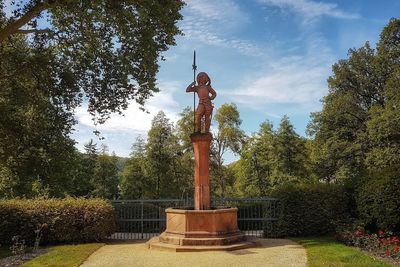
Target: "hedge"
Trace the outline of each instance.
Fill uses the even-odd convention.
[[[0,244],[10,244],[13,236],[19,235],[28,245],[32,245],[35,240],[35,231],[43,225],[43,235],[41,239],[41,244],[53,243],[77,243],[99,241],[115,232],[115,216],[113,207],[109,202],[99,199],[68,198],[66,199],[25,199],[0,200]]]
[[[358,224],[364,226],[366,229],[374,231],[381,230],[388,230],[400,233],[400,171],[399,173],[400,165],[395,168],[376,171],[370,173],[367,181],[359,189],[357,200],[357,207],[359,214]]]
[[[280,237],[291,236],[319,236],[335,232],[336,228],[340,225],[347,223],[352,220],[351,211],[351,199],[343,186],[334,184],[308,184],[306,185],[292,184],[282,186],[276,189],[272,192],[272,196],[279,198],[277,214],[278,220],[274,225],[271,235]]]

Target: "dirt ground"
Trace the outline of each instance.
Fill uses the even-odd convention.
[[[81,266],[86,267],[100,266],[115,267],[143,266],[150,267],[156,266],[165,267],[185,267],[189,266],[198,267],[234,267],[238,266],[253,267],[259,266],[266,267],[266,266],[283,267],[305,267],[307,263],[306,251],[302,246],[290,240],[284,239],[261,239],[262,246],[253,248],[227,252],[176,252],[153,250],[149,250],[145,242],[140,242],[120,244],[110,244],[102,247],[90,256]]]

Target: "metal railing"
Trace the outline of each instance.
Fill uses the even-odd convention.
[[[184,200],[180,199],[158,199],[156,200],[114,200],[112,203],[116,211],[118,228],[116,232],[109,238],[114,239],[148,239],[159,234],[165,230],[166,225],[165,209],[169,207],[193,207],[193,200],[188,199]],[[275,223],[277,220],[277,199],[273,198],[266,197],[262,198],[233,198],[215,199],[211,204],[215,207],[222,206],[238,207],[238,223],[239,229],[249,236],[262,237],[273,237]]]

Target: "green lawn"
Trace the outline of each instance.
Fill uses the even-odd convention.
[[[390,267],[391,265],[374,259],[359,251],[354,248],[349,247],[335,241],[331,238],[325,237],[319,237],[315,238],[313,237],[311,238],[291,238],[296,242],[302,245],[306,248],[308,260],[308,266],[313,267],[327,266],[338,267],[346,266],[357,267]]]
[[[3,258],[7,257],[12,255],[11,250],[10,252],[9,246],[1,246],[0,249],[0,259]]]
[[[48,253],[41,255],[26,263],[21,266],[30,267],[73,267],[78,266],[82,263],[95,251],[104,245],[103,243],[89,243],[91,244],[71,245],[66,245],[50,247]]]

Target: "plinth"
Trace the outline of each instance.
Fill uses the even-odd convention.
[[[195,251],[214,251],[221,250],[225,251],[248,248],[257,245],[257,240],[247,240],[244,234],[238,229],[237,218],[237,208],[227,207],[211,209],[210,204],[209,173],[209,153],[212,136],[210,133],[195,133],[190,136],[193,144],[195,160],[194,178],[195,182],[194,209],[189,209],[169,208],[165,210],[166,214],[166,230],[159,236],[152,239],[148,242],[149,248],[170,250],[178,252]]]
[[[210,201],[209,178],[209,152],[212,136],[210,133],[195,133],[190,136],[193,145],[194,151],[195,160],[194,177],[195,184],[194,201],[194,206],[195,210],[208,210],[210,207]]]

